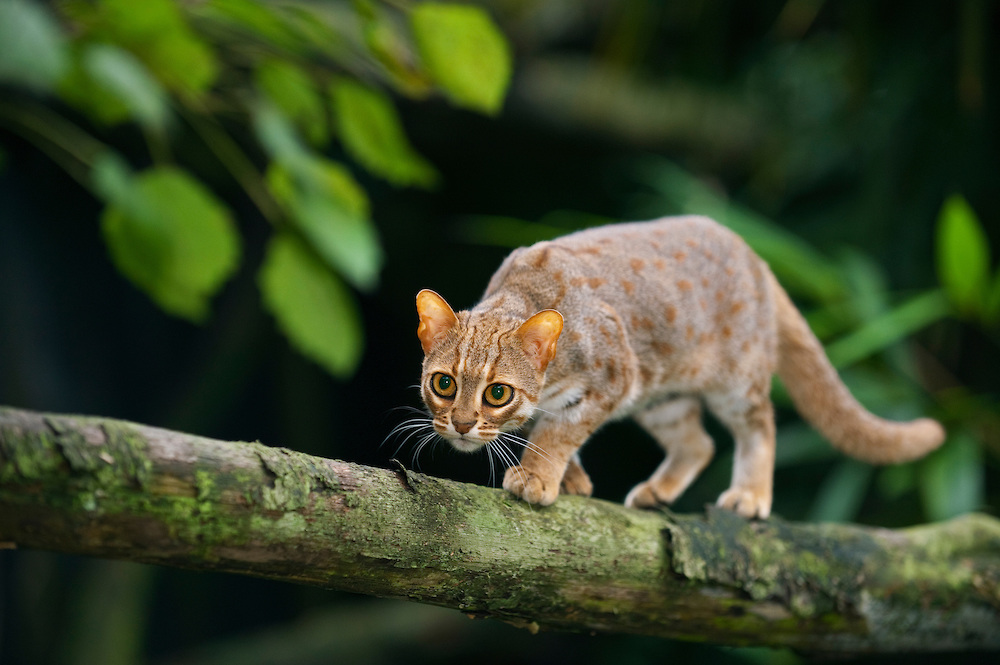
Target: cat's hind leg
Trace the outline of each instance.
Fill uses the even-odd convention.
[[[735,440],[735,453],[731,486],[718,498],[717,505],[730,509],[745,517],[765,519],[769,516],[772,502],[774,460],[775,456],[775,427],[773,406],[769,397],[770,379],[754,381],[749,388],[705,395],[710,409],[731,432]]]
[[[678,498],[708,464],[714,455],[713,442],[702,426],[700,401],[692,397],[684,397],[657,404],[635,415],[635,420],[654,437],[668,455],[650,478],[633,488],[625,498],[625,505],[630,507],[645,508],[671,503]]]

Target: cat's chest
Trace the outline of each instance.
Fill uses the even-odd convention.
[[[536,408],[539,413],[557,417],[570,422],[577,422],[594,418],[610,421],[626,417],[653,404],[698,392],[690,382],[680,377],[674,381],[669,380],[653,384],[635,380],[618,386],[608,385],[593,375],[582,374],[564,378],[546,387]]]

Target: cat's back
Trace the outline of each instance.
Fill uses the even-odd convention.
[[[596,288],[611,281],[628,291],[628,277],[633,276],[644,282],[688,276],[741,272],[757,261],[756,256],[738,235],[707,217],[691,215],[662,218],[652,221],[611,224],[584,230],[517,250],[508,259],[502,273],[512,270],[545,273],[558,279],[570,279],[573,286]]]
[[[763,368],[773,365],[775,316],[770,274],[765,263],[733,232],[706,217],[686,216],[592,228],[514,251],[492,278],[486,294],[476,309],[487,318],[501,312],[525,317],[544,309],[556,309],[564,317],[564,341],[550,371],[554,377],[587,375],[602,380],[606,389],[616,381],[625,402],[667,392],[696,391],[727,384],[747,361]],[[626,369],[611,377],[606,373],[608,357],[615,357],[614,367]]]
[[[741,253],[747,248],[740,237],[720,224],[704,216],[689,215],[663,218],[651,221],[618,223],[584,230],[550,241],[551,246],[563,248],[577,255],[592,256],[602,264],[631,263],[632,258],[646,256],[651,258],[660,257],[683,261],[694,250],[700,249],[702,254],[714,252],[721,254]]]
[[[765,266],[738,235],[707,217],[690,215],[664,218],[652,221],[619,223],[584,230],[517,250],[510,255],[494,276],[487,289],[486,297],[501,290],[513,290],[527,297],[534,306],[558,309],[572,303],[583,306],[595,299],[622,307],[685,305],[690,300],[700,303],[721,293],[734,292],[748,293],[763,288]]]

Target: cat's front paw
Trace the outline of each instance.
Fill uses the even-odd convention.
[[[550,505],[555,501],[559,493],[559,485],[555,483],[548,483],[538,475],[520,465],[508,468],[504,475],[503,488],[526,502],[545,506]]]
[[[737,487],[732,487],[721,495],[717,501],[718,506],[731,510],[744,517],[750,519],[758,518],[765,519],[769,517],[771,506],[771,495],[760,492],[756,492],[750,489]]]

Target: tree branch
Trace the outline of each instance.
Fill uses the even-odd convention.
[[[531,507],[498,490],[434,478],[402,469],[392,471],[314,457],[256,443],[224,442],[110,419],[42,414],[0,407],[0,540],[26,547],[204,570],[231,572],[439,605],[536,629],[619,632],[737,644],[785,646],[807,651],[854,653],[1000,648],[1000,521],[975,514],[945,523],[895,531],[844,525],[793,524],[777,519],[751,523],[723,510],[709,509],[706,516],[637,511],[603,501],[565,496],[548,508]]]

